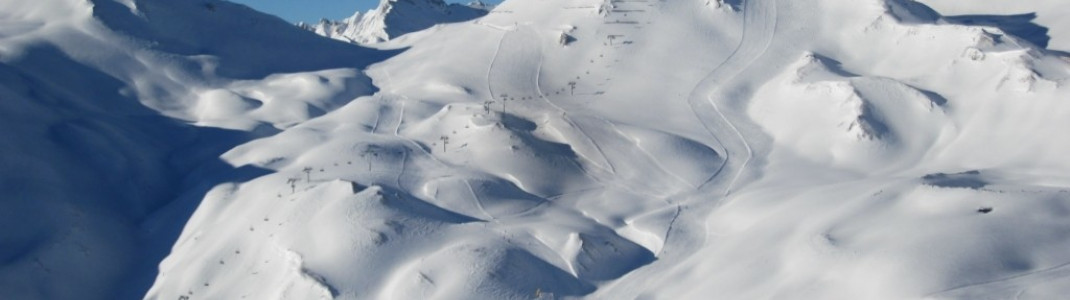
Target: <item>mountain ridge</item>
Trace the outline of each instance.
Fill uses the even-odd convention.
[[[1070,142],[1061,131],[1070,125],[1070,107],[1065,100],[1070,63],[1062,53],[999,25],[1021,19],[986,18],[981,23],[949,18],[921,2],[904,0],[806,0],[684,1],[509,0],[473,20],[390,29],[366,46],[324,37],[226,0],[13,0],[0,4],[0,106],[1,168],[0,293],[21,299],[311,299],[750,298],[883,299],[1056,298],[1067,293],[1070,196]],[[439,1],[396,0],[373,19],[388,25],[404,5],[423,5],[440,17]]]
[[[456,4],[448,4],[441,0],[381,0],[377,7],[364,13],[356,12],[353,16],[337,21],[323,19],[317,24],[298,23],[297,26],[323,36],[338,40],[360,44],[372,44],[386,41],[400,36],[409,33],[423,30],[438,24],[461,22],[477,18],[487,14],[488,6],[478,1],[466,5]]]

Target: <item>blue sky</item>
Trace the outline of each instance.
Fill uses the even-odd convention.
[[[315,22],[322,18],[335,19],[342,19],[350,16],[357,11],[363,12],[375,7],[380,0],[229,0],[232,2],[244,4],[260,11],[281,17],[292,23],[301,22]],[[465,3],[469,1],[455,0],[445,0],[452,3]],[[484,0],[485,3],[496,3],[501,1],[489,0]]]

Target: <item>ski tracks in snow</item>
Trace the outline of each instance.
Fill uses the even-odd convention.
[[[500,102],[512,101],[500,97],[499,93],[505,91],[525,93],[543,100],[559,113],[570,128],[575,128],[578,136],[588,145],[581,145],[595,150],[596,158],[577,150],[579,155],[585,158],[595,166],[611,174],[617,174],[616,168],[608,158],[603,148],[577,123],[569,116],[565,110],[546,98],[539,85],[539,79],[541,75],[542,55],[538,35],[530,32],[530,28],[522,26],[513,30],[505,31],[500,38],[498,46],[493,56],[486,78],[487,89],[491,97]],[[518,56],[521,63],[514,66],[502,66],[504,57],[514,58]],[[516,69],[532,71],[531,73],[515,72]],[[523,67],[523,59],[533,60]],[[513,95],[514,99],[521,96]],[[518,108],[521,104],[515,104]],[[519,77],[514,75],[520,73]]]
[[[718,195],[723,197],[730,194],[734,185],[753,156],[752,149],[737,127],[723,114],[715,99],[722,100],[726,98],[724,87],[732,77],[740,74],[762,55],[771,43],[777,22],[776,0],[745,0],[743,11],[743,27],[740,41],[732,53],[721,62],[693,88],[687,99],[690,108],[714,141],[722,150],[726,161],[708,179],[697,188],[693,196]],[[594,298],[616,299],[635,298],[646,286],[663,283],[657,278],[664,278],[677,267],[685,267],[686,258],[707,243],[708,229],[698,233],[696,229],[705,229],[704,216],[694,209],[684,209],[683,204],[679,204],[666,232],[662,254],[655,263],[636,270],[596,292]],[[715,180],[726,172],[733,172],[732,179],[725,181]],[[733,136],[733,141],[722,140],[719,136]],[[743,159],[736,159],[734,153],[745,155]],[[715,205],[724,201],[710,202]]]
[[[712,195],[725,196],[730,194],[753,157],[753,150],[741,131],[721,109],[731,91],[733,77],[742,73],[764,53],[772,41],[777,21],[776,0],[749,0],[744,3],[740,41],[732,52],[702,79],[692,90],[686,100],[690,109],[720,149],[725,160],[715,173],[696,187],[691,184],[685,185],[694,189],[696,196]],[[611,154],[585,130],[584,125],[568,115],[564,109],[543,93],[540,84],[543,60],[538,34],[526,26],[518,25],[513,27],[487,26],[502,32],[486,74],[487,93],[497,101],[509,101],[504,98],[513,98],[511,106],[518,110],[532,105],[516,100],[531,96],[540,98],[555,113],[559,113],[568,126],[575,129],[572,133],[587,151],[579,153],[595,166],[615,176],[623,176],[621,166],[614,165],[610,159]],[[682,202],[690,197],[668,202],[674,204],[672,216],[663,238],[664,245],[657,262],[635,270],[614,281],[590,296],[609,298],[625,298],[636,296],[635,292],[650,284],[658,284],[656,278],[681,266],[688,256],[706,243],[703,214]],[[624,135],[614,126],[607,126],[604,135]],[[609,120],[593,117],[600,122],[613,125]],[[598,182],[613,184],[616,180]],[[470,192],[476,194],[469,183]],[[643,165],[654,169],[653,164]],[[593,128],[602,126],[587,124]],[[678,180],[679,176],[668,175]],[[612,144],[616,147],[627,145]],[[501,93],[511,93],[507,97]]]
[[[542,40],[532,27],[522,25],[515,30],[503,33],[487,77],[487,89],[496,100],[503,101],[505,97],[509,97],[515,113],[521,113],[520,108],[541,111],[550,110],[549,115],[553,117],[559,116],[566,126],[567,131],[561,133],[574,138],[567,138],[579,155],[589,161],[597,168],[609,174],[611,179],[587,172],[589,177],[604,184],[615,186],[636,194],[657,198],[666,197],[680,192],[680,187],[694,188],[693,184],[689,183],[678,175],[670,172],[655,159],[643,151],[628,152],[636,148],[629,137],[618,129],[615,123],[598,116],[575,117],[553,100],[541,89],[542,74],[544,59],[541,44]],[[634,181],[622,183],[618,179],[650,171],[661,173],[665,176],[653,176],[656,180]],[[614,161],[631,161],[626,165],[620,165]],[[529,100],[541,100],[544,106]],[[518,102],[517,98],[530,99]]]
[[[380,101],[386,102],[391,101],[397,105],[382,106],[379,110],[375,125],[372,130],[372,133],[381,134],[389,134],[408,143],[414,148],[419,150],[422,154],[443,167],[453,169],[453,167],[445,162],[441,161],[417,142],[409,138],[400,135],[400,129],[404,121],[406,105],[409,99],[403,95],[387,94],[381,93],[377,95]],[[471,195],[477,209],[492,222],[498,219],[486,210],[480,198],[475,192],[468,178],[463,176],[459,180],[466,186]],[[403,157],[402,164],[400,171],[397,175],[396,182],[398,188],[403,188],[401,181],[405,174],[407,168],[409,157],[408,152],[402,152]],[[381,125],[384,113],[388,115],[396,114],[397,118],[387,118],[389,123]],[[391,79],[388,71],[382,70],[389,86]],[[393,127],[392,132],[378,132],[384,128],[388,129]]]
[[[997,297],[1013,295],[1015,300],[1026,291],[1029,286],[1034,286],[1042,282],[1049,282],[1057,280],[1065,280],[1070,277],[1070,261],[1059,265],[1037,270],[1029,271],[1003,278],[982,282],[964,285],[928,294],[923,298],[928,299],[957,298],[977,298],[986,296],[991,297]]]
[[[715,191],[719,190],[722,196],[729,195],[736,182],[753,157],[753,150],[737,126],[723,114],[717,102],[729,98],[725,94],[725,85],[737,75],[743,72],[767,50],[772,41],[777,21],[776,0],[751,0],[744,3],[743,14],[743,27],[740,41],[732,53],[708,74],[692,91],[687,100],[692,111],[712,137],[724,149],[725,163],[704,183],[700,186],[700,190],[707,190],[706,186],[711,183],[727,169],[735,174],[723,186],[713,187]],[[728,143],[719,136],[734,136],[734,143]],[[734,153],[742,153],[747,156],[742,160],[734,159]],[[709,105],[710,109],[703,109],[703,104]]]

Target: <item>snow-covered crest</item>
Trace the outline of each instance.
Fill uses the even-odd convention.
[[[426,29],[437,24],[451,23],[465,21],[477,18],[486,14],[489,8],[479,1],[466,5],[456,4],[447,4],[441,0],[382,0],[376,8],[362,14],[358,12],[351,17],[339,21],[323,20],[317,24],[298,24],[298,26],[331,38],[361,44],[369,44],[389,40],[408,33]]]

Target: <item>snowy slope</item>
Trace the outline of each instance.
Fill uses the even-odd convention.
[[[267,173],[263,170],[229,165],[217,158],[224,150],[319,115],[359,95],[372,93],[374,89],[358,69],[391,54],[322,39],[275,18],[244,7],[220,1],[12,1],[0,2],[0,124],[6,129],[0,144],[0,182],[5,195],[0,200],[0,262],[0,293],[6,299],[139,299],[151,285],[159,262],[166,254],[207,189],[224,181],[243,180]]]
[[[4,240],[1,290],[22,298],[119,297],[157,299],[920,299],[1053,299],[1070,292],[1070,187],[1068,150],[1070,59],[1015,29],[968,22],[910,0],[626,0],[509,0],[479,18],[390,34],[372,50],[321,38],[227,2],[147,1],[52,1],[47,6],[19,0],[5,11],[0,53],[7,70],[1,91],[23,101],[3,104],[18,142],[6,144],[4,170],[44,170],[27,179],[6,175],[11,188],[42,185],[24,194],[37,202],[5,201],[19,217]],[[70,206],[94,209],[51,224],[38,217]],[[151,287],[125,284],[124,277],[155,274]],[[88,120],[51,131],[43,129],[71,115]],[[112,196],[130,186],[162,194]],[[92,238],[98,248],[77,255],[81,240]],[[150,267],[127,266],[139,254]],[[70,288],[49,290],[42,282],[54,282]],[[62,112],[26,119],[59,106]],[[62,77],[42,74],[68,68]],[[87,178],[102,181],[64,186]]]
[[[368,70],[383,91],[278,135],[235,148],[223,157],[233,164],[251,164],[279,172],[241,185],[216,187],[189,225],[149,296],[166,297],[177,294],[261,297],[305,293],[342,299],[455,298],[489,299],[585,296],[593,298],[841,298],[845,299],[960,298],[1020,296],[1050,297],[1066,291],[1066,218],[1066,140],[1060,138],[1068,106],[1061,102],[1068,70],[1065,59],[993,27],[975,27],[945,20],[937,12],[911,1],[745,1],[738,3],[691,1],[515,1],[505,2],[483,18],[410,35],[379,46],[408,50]],[[430,221],[430,213],[383,218],[379,205],[436,207],[468,218]],[[262,269],[290,269],[282,292],[260,290]],[[268,244],[273,252],[235,255],[235,249],[259,249]]]
[[[337,21],[324,19],[316,24],[297,24],[302,28],[333,39],[362,44],[372,44],[392,39],[408,33],[424,30],[437,24],[461,22],[481,17],[487,13],[485,5],[477,1],[467,5],[455,4],[447,4],[442,0],[381,0],[377,7],[362,14],[358,11],[351,17]]]
[[[1057,0],[1013,1],[1009,0],[989,1],[920,0],[946,16],[950,16],[957,21],[971,21],[975,24],[981,25],[1009,27],[1020,32],[1022,36],[1040,46],[1059,51],[1070,52],[1070,20],[1065,18],[1065,14],[1070,8],[1070,2]]]

